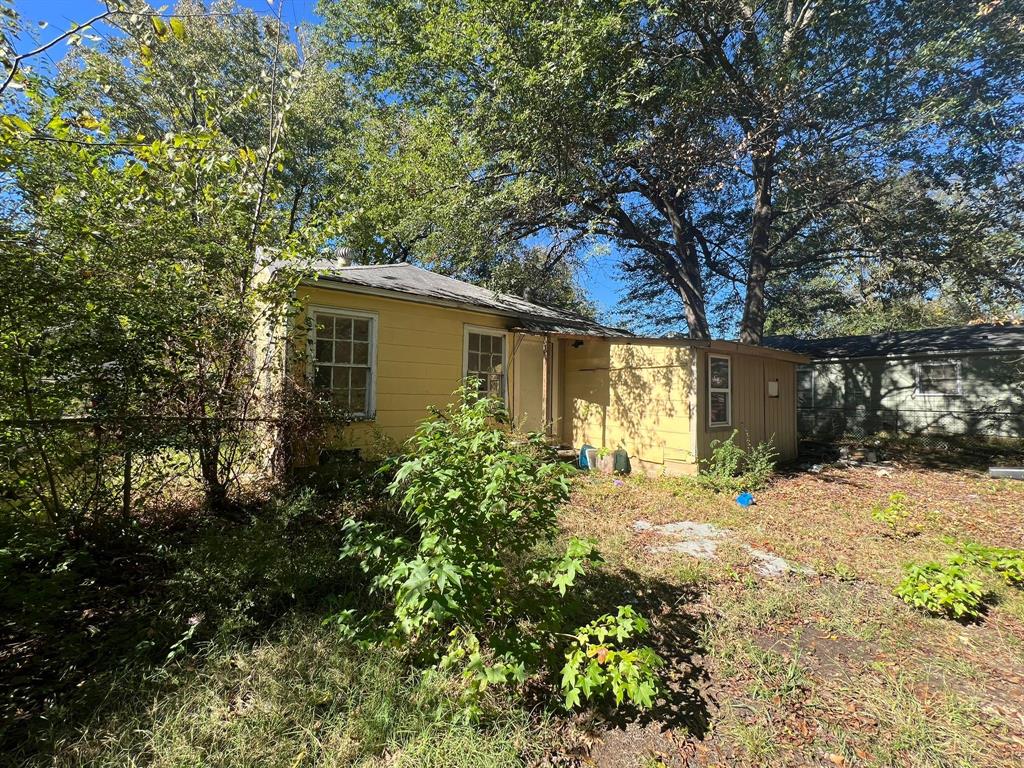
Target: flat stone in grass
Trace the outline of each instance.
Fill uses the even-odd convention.
[[[682,521],[659,525],[654,525],[645,520],[636,520],[632,526],[636,533],[651,533],[667,542],[648,545],[647,550],[653,553],[674,553],[683,554],[701,560],[714,560],[717,556],[718,545],[721,541],[735,539],[736,535],[732,530],[718,527],[712,524]],[[741,543],[741,547],[754,560],[753,569],[759,574],[766,577],[780,577],[790,572],[813,574],[813,570],[803,566],[794,565],[775,554]]]

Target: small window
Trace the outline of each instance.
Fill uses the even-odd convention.
[[[489,332],[481,330],[466,329],[464,377],[467,381],[474,381],[481,396],[490,396],[505,400],[506,382],[506,366],[505,335],[500,332]]]
[[[815,392],[814,384],[815,382],[814,370],[810,368],[797,368],[797,404],[798,408],[814,408]]]
[[[955,361],[920,363],[918,367],[917,386],[917,394],[924,396],[959,396],[962,392],[962,386],[960,372],[960,363]]]
[[[315,312],[314,317],[314,386],[318,391],[329,392],[335,404],[353,416],[367,416],[373,412],[373,399],[375,355],[375,317],[368,315],[337,312]]]
[[[730,426],[731,422],[731,359],[725,356],[709,355],[708,387],[709,391],[709,426],[714,427]]]

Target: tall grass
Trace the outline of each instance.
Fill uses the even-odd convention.
[[[52,755],[35,757],[24,765],[83,766],[230,766],[236,768],[319,766],[515,766],[535,760],[549,744],[545,721],[533,721],[525,710],[508,701],[492,700],[483,722],[469,723],[462,717],[457,684],[441,676],[425,678],[411,670],[396,651],[380,647],[363,651],[342,640],[335,631],[308,620],[294,622],[254,647],[210,649],[192,670],[183,667],[171,675],[151,695],[108,708],[70,737],[54,734]]]

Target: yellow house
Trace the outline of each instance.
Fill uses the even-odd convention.
[[[475,380],[481,390],[501,398],[521,428],[546,433],[553,443],[577,449],[584,444],[628,451],[633,467],[655,475],[695,472],[697,460],[708,454],[710,443],[738,430],[744,441],[758,442],[772,438],[783,459],[795,458],[797,449],[795,368],[807,359],[797,354],[730,342],[639,337],[565,311],[545,307],[406,264],[332,268],[300,283],[297,295],[304,312],[297,320],[304,333],[308,374],[347,408],[353,419],[333,445],[371,453],[406,440],[431,406],[443,406],[463,380]]]

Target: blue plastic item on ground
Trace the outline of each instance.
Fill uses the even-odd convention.
[[[740,493],[736,498],[736,502],[742,507],[746,508],[752,506],[755,502],[753,494],[748,492]]]
[[[590,469],[587,459],[586,454],[587,450],[594,450],[594,446],[587,444],[585,444],[581,447],[578,462],[578,464],[581,469]]]

